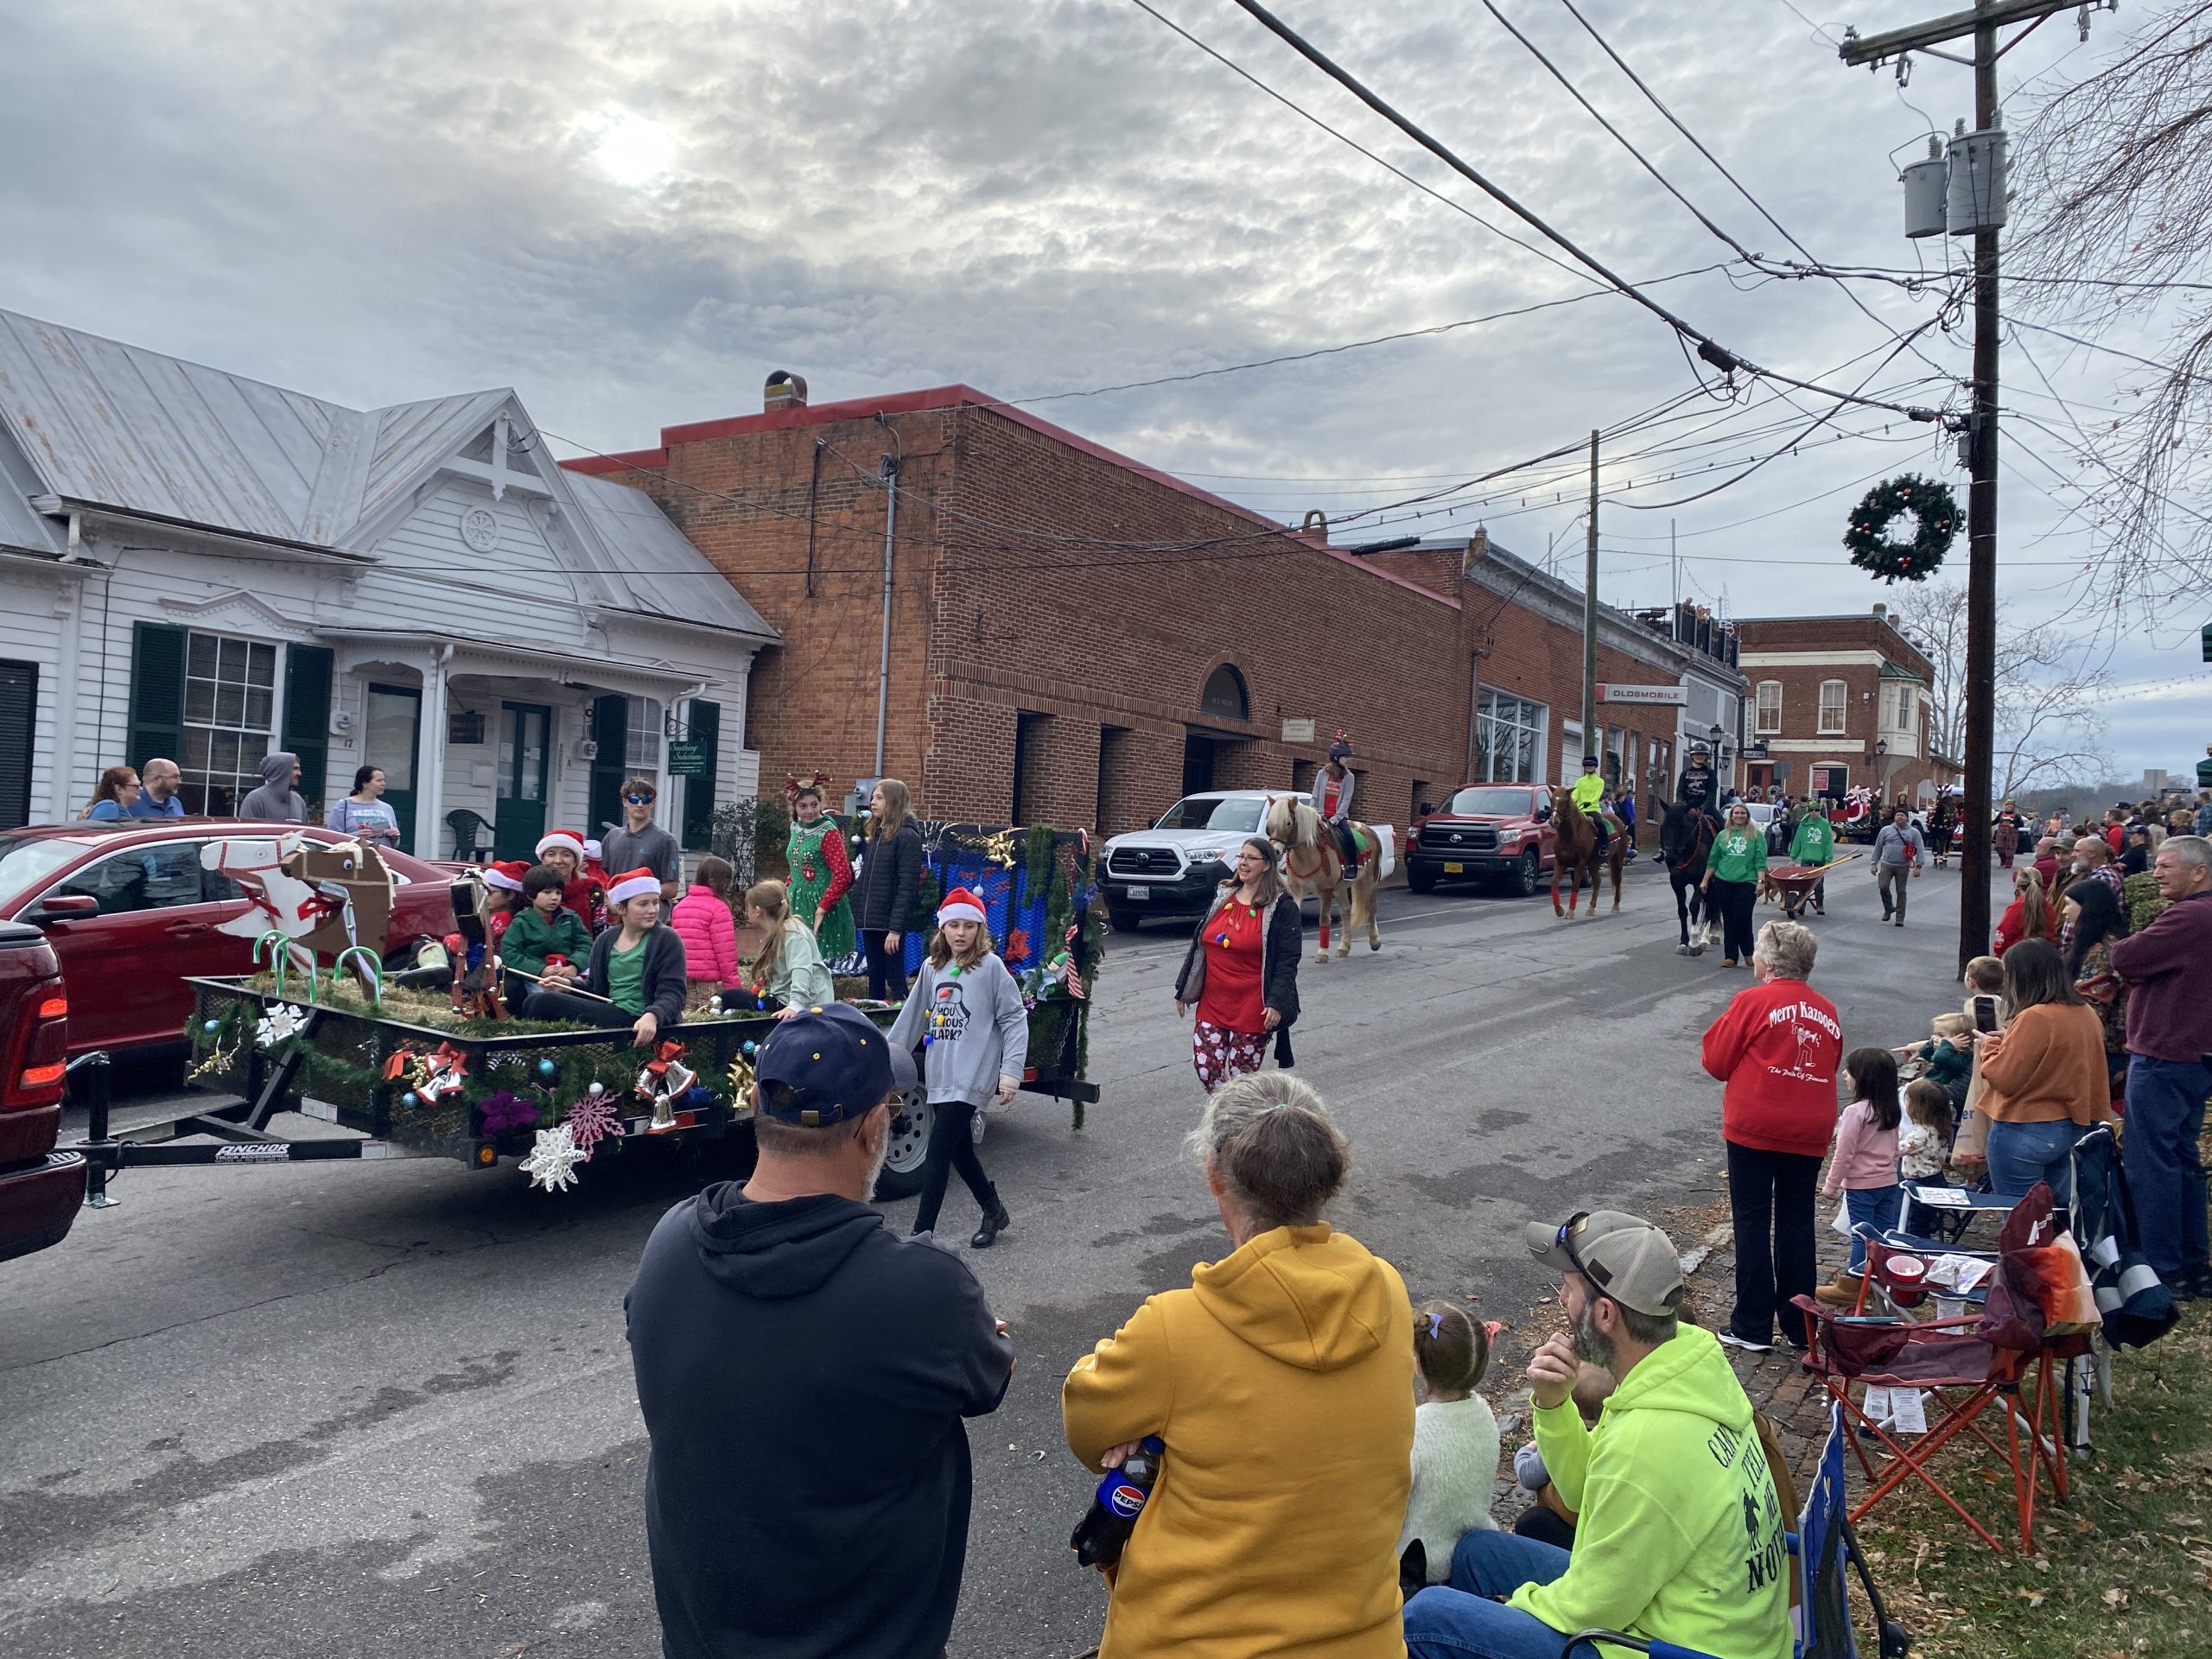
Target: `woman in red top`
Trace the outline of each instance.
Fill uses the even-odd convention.
[[[1989,954],[2000,957],[2012,945],[2030,938],[2056,941],[2057,935],[2056,910],[2046,895],[2043,879],[2034,868],[2019,871],[2015,879],[2016,895],[2002,916],[1993,935]]]
[[[1843,1048],[1835,1007],[1807,983],[1816,950],[1816,938],[1803,925],[1772,920],[1758,930],[1751,963],[1758,983],[1738,993],[1703,1037],[1701,1060],[1708,1074],[1725,1082],[1723,1121],[1736,1255],[1736,1301],[1728,1322],[1716,1335],[1727,1344],[1759,1352],[1771,1349],[1777,1312],[1786,1340],[1803,1348],[1802,1319],[1789,1303],[1815,1292],[1815,1185],[1839,1114],[1835,1075]]]
[[[1208,1093],[1234,1076],[1261,1070],[1270,1036],[1297,1018],[1296,969],[1302,950],[1302,917],[1297,901],[1286,892],[1277,872],[1275,848],[1265,836],[1249,837],[1238,852],[1232,885],[1225,885],[1192,943],[1175,990],[1179,1016],[1196,1009],[1193,1045],[1194,1069]]]

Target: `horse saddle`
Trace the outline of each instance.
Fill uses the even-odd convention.
[[[1356,872],[1375,856],[1378,847],[1378,839],[1372,830],[1362,824],[1348,825],[1346,836],[1353,849],[1349,868]]]

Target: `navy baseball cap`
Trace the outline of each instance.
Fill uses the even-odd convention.
[[[810,1007],[779,1022],[756,1053],[756,1075],[761,1086],[760,1109],[779,1122],[805,1128],[823,1127],[863,1116],[893,1090],[914,1087],[918,1075],[912,1056],[890,1044],[885,1033],[854,1007],[833,1004]],[[766,1085],[772,1083],[788,1084],[793,1092],[783,1107],[772,1106]]]

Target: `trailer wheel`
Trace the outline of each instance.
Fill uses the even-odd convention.
[[[923,1183],[923,1169],[933,1119],[933,1111],[918,1090],[906,1095],[891,1123],[885,1164],[876,1183],[874,1197],[882,1200],[897,1200],[918,1194]]]

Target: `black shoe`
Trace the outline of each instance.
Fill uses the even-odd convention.
[[[992,1246],[999,1231],[1010,1225],[1011,1217],[1001,1202],[995,1198],[990,1208],[984,1216],[981,1225],[971,1239],[971,1248],[977,1249],[988,1249]]]

